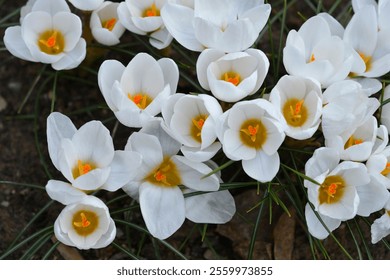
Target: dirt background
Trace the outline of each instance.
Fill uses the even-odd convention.
[[[93,119],[102,120],[113,135],[116,149],[123,149],[131,130],[117,123],[112,113],[107,107],[97,86],[96,73],[88,72],[89,67],[96,71],[102,60],[98,60],[82,69],[61,72],[58,78],[56,91],[53,95],[53,80],[45,84],[45,80],[55,73],[49,66],[39,78],[38,73],[45,67],[41,64],[27,62],[13,57],[3,49],[0,53],[0,182],[0,255],[40,230],[52,225],[63,207],[58,202],[51,202],[45,191],[34,186],[44,187],[49,178],[61,180],[62,176],[52,165],[47,153],[46,133],[46,118],[50,112],[53,97],[55,97],[55,110],[67,114],[73,121],[77,127]],[[264,186],[258,193],[256,188],[248,188],[231,191],[236,201],[237,213],[231,222],[224,225],[208,225],[203,241],[202,234],[205,225],[195,225],[187,220],[182,228],[166,241],[190,259],[246,259],[253,234],[254,225],[258,217],[259,207],[248,213],[246,212],[264,198]],[[272,214],[266,202],[260,218],[253,250],[253,259],[313,259],[306,227],[285,195],[280,194],[291,214],[290,218],[281,207],[273,203]],[[373,259],[390,259],[390,251],[381,243],[370,245],[369,227],[360,220],[356,220],[342,226],[333,233],[353,258],[371,258],[365,249],[367,247]],[[117,224],[118,232],[115,243],[132,252],[142,259],[175,259],[179,257],[162,244],[137,230]],[[126,259],[130,257],[113,245],[100,250],[79,251],[59,244],[49,256],[48,259]],[[297,29],[302,23],[304,17],[308,18],[314,14],[309,2],[316,6],[317,1],[296,1],[290,7],[285,19],[290,29]],[[41,248],[30,254],[28,250],[34,245],[35,239],[17,248],[4,258],[9,259],[29,258],[40,259],[52,248],[55,242],[54,238],[50,238]],[[102,193],[98,195],[106,201],[122,195],[120,199],[109,204],[111,212],[131,206],[132,200],[120,193]],[[4,0],[0,6],[0,20],[25,3],[23,0]],[[345,259],[346,257],[332,239],[328,238],[322,242],[331,259]],[[120,213],[114,216],[144,226],[138,210]],[[126,65],[132,59],[128,54],[120,55],[109,51],[103,58],[116,58]],[[0,26],[0,36],[3,37],[6,25],[18,25],[18,13]],[[280,24],[273,25],[274,48],[279,46]],[[265,52],[270,52],[271,47],[267,40],[268,32],[258,46]],[[185,80],[181,78],[178,91],[187,92],[192,88]],[[139,40],[146,44],[145,38],[135,38],[127,32],[123,39],[124,43]],[[348,18],[349,11],[340,7],[335,13],[343,18]],[[240,165],[236,163],[223,172],[230,176]],[[281,0],[273,8],[272,15],[277,14],[283,7]],[[269,86],[275,83],[270,75],[266,82]],[[325,7],[329,8],[334,1],[324,1]],[[360,224],[362,232],[356,231],[356,224]],[[352,236],[348,228],[352,228],[357,235]],[[244,176],[239,180],[243,182],[250,180]],[[317,253],[316,258],[324,258],[323,254]],[[343,7],[348,5],[349,1],[343,1]],[[45,206],[45,211],[35,218]],[[189,53],[191,57],[196,58],[196,54]],[[23,234],[15,241],[21,230]],[[173,50],[170,55],[176,56]]]

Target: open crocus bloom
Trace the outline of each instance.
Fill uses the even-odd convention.
[[[193,7],[182,1],[168,2],[160,12],[166,27],[175,39],[186,48],[193,51],[201,51],[206,48],[210,48],[220,50],[226,52],[236,52],[248,49],[255,41],[268,20],[271,10],[271,6],[262,0],[250,0],[246,1],[234,0],[194,0]]]
[[[308,139],[316,132],[319,126],[322,113],[322,92],[319,84],[312,80],[296,76],[288,76],[286,75],[281,78],[271,92],[269,99],[281,116],[280,120],[284,126],[286,135],[299,140]]]
[[[358,54],[359,55],[355,55],[355,61],[352,69],[353,75],[369,77],[379,77],[390,71],[390,52],[388,40],[386,40],[390,34],[390,26],[385,30],[381,30],[381,35],[378,33],[378,16],[374,6],[372,5],[365,5],[364,8],[358,10],[352,18],[345,30],[344,36],[344,40],[351,45]],[[381,36],[384,36],[385,33],[386,37],[381,40]]]
[[[54,225],[54,232],[57,239],[66,245],[76,247],[83,250],[104,248],[110,244],[114,239],[116,235],[116,229],[115,224],[110,215],[107,206],[99,199],[93,196],[85,196],[83,199],[77,202],[66,206],[61,212]]]
[[[349,134],[355,128],[363,124],[367,119],[372,117],[374,113],[379,107],[379,102],[377,98],[369,98],[362,89],[361,84],[352,80],[346,80],[344,81],[336,82],[326,89],[323,94],[323,102],[324,106],[322,114],[322,127],[323,133],[326,139],[329,139],[337,135]]]
[[[339,135],[332,135],[328,138],[325,138],[325,146],[333,148],[337,150],[340,154],[340,158],[343,160],[349,160],[362,162],[367,160],[374,151],[374,147],[377,140],[379,136],[378,133],[382,135],[384,130],[386,130],[384,126],[378,127],[377,121],[375,117],[371,115],[366,121],[356,128],[353,128],[352,131],[346,132]],[[378,132],[378,129],[383,130]]]
[[[280,159],[277,151],[284,140],[285,136],[283,128],[278,119],[277,113],[271,103],[263,99],[238,102],[221,116],[217,133],[218,137],[222,144],[223,150],[227,157],[233,160],[242,160],[242,166],[247,175],[256,180],[263,182],[271,181],[276,175],[280,166]]]
[[[201,201],[189,199],[188,205],[183,193],[196,191],[213,192],[218,191],[220,182],[216,174],[205,176],[213,170],[205,164],[189,160],[182,156],[177,155],[181,145],[166,133],[161,127],[161,119],[151,122],[139,132],[134,132],[129,138],[125,150],[134,151],[143,154],[142,164],[133,180],[123,188],[129,195],[139,201],[143,218],[150,233],[161,240],[167,238],[179,229],[187,216],[194,221],[202,220],[207,223],[223,223],[230,219],[235,211],[234,201],[230,194],[202,196],[201,203],[196,206],[192,205]],[[214,212],[213,209],[222,209]],[[203,208],[198,207],[203,204]]]
[[[32,6],[30,12],[22,18],[21,25],[7,28],[4,37],[4,43],[7,49],[15,56],[22,59],[34,62],[50,63],[55,70],[62,70],[71,69],[77,67],[85,57],[86,53],[86,42],[81,36],[82,28],[80,18],[74,14],[70,12],[65,0],[37,0]]]
[[[100,189],[110,191],[116,191],[128,183],[141,163],[141,155],[134,152],[118,151],[114,151],[113,142],[108,130],[103,126],[101,122],[93,121],[87,123],[77,130],[70,119],[64,115],[54,112],[47,118],[47,138],[49,154],[54,165],[64,176],[71,183],[67,183],[55,180],[50,180],[46,186],[46,190],[51,198],[65,205],[76,202],[87,195],[85,193]]]
[[[114,3],[109,1],[105,1],[99,8],[93,11],[91,15],[90,26],[92,34],[95,40],[100,43],[104,45],[111,46],[120,43],[120,38],[126,30],[118,20],[117,9],[119,3]]]
[[[348,161],[344,161],[340,163],[340,157],[336,150],[324,147],[318,149],[314,152],[313,157],[308,160],[305,166],[305,174],[317,182],[317,184],[308,180],[304,180],[304,184],[308,191],[308,196],[309,202],[314,206],[314,211],[309,204],[306,207],[306,219],[309,231],[315,238],[323,239],[327,237],[329,233],[321,223],[315,213],[315,210],[331,232],[338,227],[342,221],[352,219],[357,213],[360,199],[356,188],[370,183],[370,177],[364,164]]]
[[[343,80],[347,77],[351,70],[354,59],[354,53],[352,47],[342,40],[339,36],[340,31],[335,35],[335,20],[330,20],[331,16],[316,15],[305,22],[298,31],[292,30],[288,33],[285,47],[283,51],[283,62],[287,72],[292,75],[307,77],[315,79],[320,82],[321,86],[325,88],[337,81]]]
[[[126,67],[118,61],[114,60],[105,60],[98,71],[98,79],[99,87],[104,97],[106,102],[115,115],[122,124],[129,127],[141,127],[161,112],[162,105],[167,98],[176,91],[179,75],[178,67],[172,59],[164,58],[157,61],[151,56],[145,53],[138,53],[130,62]]]
[[[119,20],[125,28],[134,33],[141,35],[149,35],[149,41],[151,45],[159,49],[162,49],[168,46],[171,42],[173,38],[166,28],[160,14],[161,9],[163,8],[167,1],[168,0],[126,0],[119,4],[118,11]]]
[[[372,225],[371,226],[371,240],[373,244],[377,243],[378,242],[383,238],[389,235],[390,233],[390,197],[384,208],[385,212],[380,218],[376,219]]]
[[[182,153],[189,159],[201,162],[207,161],[215,155],[221,147],[220,143],[215,141],[217,137],[216,132],[216,121],[222,113],[222,109],[217,100],[211,96],[203,94],[197,96],[180,94],[173,94],[166,102],[163,107],[162,113],[166,124],[174,136],[183,146],[181,149]]]
[[[75,8],[85,11],[92,11],[98,8],[104,1],[105,0],[69,0],[69,2],[73,4]]]
[[[212,94],[219,100],[229,102],[235,102],[255,93],[259,90],[267,74],[269,66],[269,62],[267,57],[262,51],[255,49],[249,49],[243,52],[238,52],[226,54],[225,52],[213,49],[207,49],[202,52],[198,58],[196,67],[198,80],[203,88],[207,90],[211,90]]]

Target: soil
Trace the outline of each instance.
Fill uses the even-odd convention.
[[[54,97],[54,109],[69,116],[78,128],[87,121],[96,119],[102,121],[112,133],[115,147],[119,150],[123,148],[132,130],[117,123],[112,113],[106,106],[103,98],[97,86],[96,74],[87,69],[97,69],[103,59],[114,58],[127,65],[132,56],[108,52],[102,59],[84,64],[80,69],[69,71],[61,71],[58,75],[56,91],[53,93],[53,70],[38,63],[30,63],[11,56],[7,51],[0,51],[0,250],[0,256],[14,248],[4,259],[16,259],[23,258],[42,259],[48,251],[53,250],[47,257],[51,259],[128,259],[128,255],[116,246],[117,244],[143,259],[175,259],[180,257],[162,243],[135,229],[121,224],[117,224],[118,232],[115,243],[104,249],[81,251],[56,243],[54,236],[49,236],[44,245],[36,250],[31,250],[40,235],[27,242],[23,242],[41,230],[51,226],[64,206],[52,201],[45,192],[44,187],[50,178],[62,180],[62,176],[53,166],[47,152],[46,133],[46,119],[50,112]],[[326,258],[319,250],[313,255],[305,223],[284,192],[277,193],[289,211],[290,217],[282,208],[273,201],[271,213],[267,203],[248,212],[255,205],[263,199],[266,186],[261,184],[259,191],[255,188],[242,188],[232,191],[236,201],[237,213],[231,222],[224,225],[196,225],[186,220],[182,228],[166,241],[189,259],[246,259],[250,251],[251,237],[255,236],[252,259],[301,259]],[[353,258],[390,259],[390,251],[382,242],[371,246],[369,228],[360,218],[344,224],[333,233]],[[304,22],[297,12],[307,18],[315,14],[304,1],[295,1],[285,18],[291,29],[297,29]],[[123,193],[106,193],[99,193],[99,197],[106,201],[122,196],[108,206],[112,212],[131,206],[134,202]],[[331,259],[347,259],[332,237],[321,242]],[[114,217],[145,227],[138,209],[119,213]],[[6,0],[0,11],[0,20],[26,2],[22,0]],[[139,39],[143,44],[148,45],[146,38],[125,34],[124,43]],[[229,177],[240,167],[240,163],[235,163],[223,172]],[[182,78],[179,87],[181,92],[190,92],[192,87]],[[18,14],[5,21],[11,25],[18,25]],[[264,40],[260,45],[264,52],[269,52],[271,46]],[[275,45],[279,45],[279,30],[275,30]],[[248,177],[241,175],[237,180],[242,182],[249,181]],[[282,7],[281,3],[272,11],[275,15]],[[270,85],[275,83],[270,76],[266,82]],[[1,24],[0,35],[3,36],[5,28]],[[330,7],[331,1],[324,1],[326,7]],[[292,163],[286,158],[282,159],[288,165]],[[361,229],[360,233],[355,229],[358,223]],[[256,222],[258,225],[257,232],[253,234]],[[367,252],[365,246],[370,249],[371,257]],[[370,218],[371,223],[379,214]],[[353,230],[355,236],[351,235],[349,227]],[[345,9],[340,8],[339,13],[344,13]],[[188,54],[195,58],[197,54]],[[171,56],[176,54],[172,49]]]

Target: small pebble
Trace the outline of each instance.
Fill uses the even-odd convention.
[[[3,201],[2,203],[1,201],[1,206],[3,207],[7,207],[11,204],[7,201]]]

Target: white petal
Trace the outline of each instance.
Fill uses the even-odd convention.
[[[7,27],[3,40],[4,44],[9,52],[13,55],[17,57],[28,61],[37,62],[38,60],[33,57],[30,52],[30,51],[27,46],[22,37],[21,32],[21,28],[22,27],[18,26]]]
[[[196,223],[203,223],[222,224],[227,222],[231,220],[236,211],[235,202],[233,196],[227,191],[220,191],[204,194],[196,195],[185,198],[186,218]]]
[[[305,210],[305,214],[306,220],[310,234],[315,237],[322,240],[328,237],[329,233],[322,224],[321,222],[315,214],[309,204],[306,204]],[[331,232],[339,227],[342,221],[338,219],[334,219],[318,213],[321,219],[326,226],[329,231]]]
[[[112,139],[109,130],[99,121],[90,121],[82,126],[74,135],[72,140],[78,152],[79,160],[86,161],[91,161],[100,167],[108,166],[111,162],[114,156],[114,148]]]
[[[163,20],[166,27],[171,34],[181,45],[190,50],[195,51],[201,51],[206,48],[198,41],[199,40],[195,37],[195,33],[193,25],[194,13],[193,9],[189,8],[185,6],[175,4],[168,2],[164,6],[161,10],[161,16]]]
[[[161,28],[154,32],[150,34],[150,36],[149,41],[152,46],[160,50],[161,50],[168,47],[171,43],[173,39],[172,35],[169,32],[165,27],[161,27]]]
[[[375,220],[371,227],[372,243],[375,244],[381,240],[383,238],[389,235],[390,233],[390,217],[387,213],[383,214],[380,218]]]
[[[87,195],[82,191],[73,187],[71,184],[60,181],[54,180],[49,180],[46,186],[46,191],[51,199],[55,200],[65,205],[67,205],[78,202],[79,201]]]
[[[75,187],[82,190],[87,191],[95,190],[101,188],[107,180],[110,174],[110,167],[106,167],[104,168],[100,168],[92,170],[89,172],[76,178],[72,184]]]
[[[254,148],[248,147],[244,145],[240,138],[239,132],[231,129],[229,129],[225,131],[223,138],[223,147],[224,151],[228,157],[233,156],[233,160],[237,159],[250,160],[254,159],[256,156],[256,151]]]
[[[220,185],[218,177],[214,174],[206,177],[204,176],[213,171],[207,166],[203,163],[195,162],[188,159],[182,156],[174,156],[170,159],[175,163],[180,175],[183,185],[189,188],[194,190],[205,191],[214,191],[218,190]]]
[[[179,229],[185,220],[185,204],[183,195],[180,189],[177,187],[168,188],[155,186],[146,182],[140,186],[140,201],[141,211],[148,230],[153,236],[159,239],[165,239],[169,237]]]
[[[105,60],[101,65],[98,71],[98,84],[101,91],[107,104],[110,108],[112,110],[115,108],[111,100],[111,90],[115,81],[120,81],[123,72],[125,68],[123,64],[116,60]]]
[[[106,247],[112,243],[116,236],[116,227],[114,222],[111,217],[110,220],[109,227],[106,233],[101,236],[101,237],[92,248],[94,249],[98,249]]]
[[[79,66],[81,62],[85,59],[86,55],[86,41],[82,38],[81,38],[74,48],[74,49],[64,55],[61,59],[56,62],[52,64],[53,69],[58,70],[67,70],[75,68]]]
[[[145,172],[147,173],[160,165],[163,160],[163,154],[161,145],[157,137],[140,132],[135,132],[131,134],[131,135],[125,148],[125,150],[135,151],[141,154],[143,162],[142,163],[142,168],[145,168]]]
[[[185,146],[181,147],[181,151],[185,157],[193,161],[200,162],[204,162],[211,159],[211,158],[215,156],[220,149],[221,148],[221,144],[219,142],[215,142],[210,146],[205,149],[201,150],[198,148],[193,148]]]
[[[82,23],[80,18],[73,13],[65,12],[61,12],[54,15],[52,20],[53,22],[53,29],[60,31],[64,37],[65,43],[64,52],[69,52],[73,50],[76,46],[81,38],[82,32]]]
[[[65,1],[61,0],[53,0],[51,1],[35,1],[35,2],[32,7],[32,12],[35,11],[43,11],[48,13],[52,15],[52,16],[59,12],[65,11],[66,12],[71,12],[69,7]]]
[[[385,185],[384,185],[378,180],[377,180],[375,176],[371,176],[371,180],[369,184],[362,186],[356,187],[359,197],[360,201],[357,213],[358,215],[367,217],[373,213],[380,210],[384,207],[388,200],[390,196],[390,194]]]
[[[58,157],[59,151],[61,147],[61,139],[66,138],[71,139],[77,130],[71,120],[66,116],[62,114],[57,112],[52,112],[47,119],[47,138],[48,148],[49,154],[54,166],[59,169]]]
[[[351,219],[356,216],[358,206],[360,201],[355,187],[345,187],[343,190],[342,196],[339,201],[330,204],[324,203],[319,205],[318,212],[329,217],[336,219],[345,220]]]
[[[207,50],[202,51],[198,58],[196,63],[196,67],[197,77],[199,82],[203,89],[210,90],[209,84],[207,76],[207,69],[211,62],[217,61],[220,58],[225,54],[224,52],[220,50],[210,49],[205,49]]]
[[[98,8],[102,4],[104,0],[69,0],[76,8],[85,11],[92,11]]]
[[[277,152],[272,155],[268,155],[260,150],[257,153],[255,158],[250,160],[243,160],[242,165],[244,170],[247,175],[256,180],[262,182],[267,182],[271,181],[276,175],[280,167],[280,160],[279,156]]]
[[[171,92],[170,93],[175,95],[177,87],[179,79],[179,70],[177,65],[174,60],[173,60],[169,58],[162,58],[157,61],[161,68],[164,78],[165,84],[169,84]]]
[[[127,184],[131,179],[135,177],[140,166],[142,162],[142,157],[139,153],[128,151],[116,151],[112,162],[110,166],[111,170],[110,174],[107,180],[101,188],[110,191],[115,191]]]

